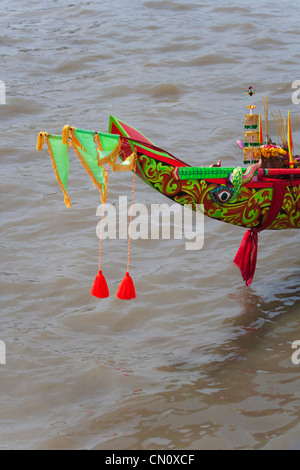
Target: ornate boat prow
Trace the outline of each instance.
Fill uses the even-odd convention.
[[[248,229],[234,261],[240,267],[245,284],[250,285],[254,275],[257,256],[258,233],[265,230],[300,229],[300,178],[299,157],[294,153],[289,113],[287,120],[276,115],[276,129],[282,140],[280,145],[271,141],[269,136],[267,98],[264,102],[266,135],[264,140],[261,115],[254,114],[255,107],[252,103],[246,107],[250,110],[245,117],[245,142],[237,141],[243,152],[245,166],[222,167],[220,159],[206,167],[192,167],[162,148],[157,146],[138,130],[113,116],[109,117],[109,133],[91,131],[68,126],[64,127],[62,137],[40,132],[36,149],[41,150],[46,140],[57,178],[65,197],[65,203],[69,207],[70,201],[67,191],[67,180],[69,168],[68,149],[72,147],[95,185],[100,191],[102,203],[105,203],[107,195],[107,166],[114,171],[132,171],[150,186],[178,204],[191,206],[195,210],[201,205],[206,216],[230,224]],[[255,92],[251,86],[247,92],[251,99]],[[128,272],[123,282],[129,283]],[[97,282],[103,279],[100,274]],[[117,156],[121,161],[117,163]]]

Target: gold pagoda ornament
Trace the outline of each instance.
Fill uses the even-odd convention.
[[[262,143],[261,115],[255,114],[254,111],[256,108],[256,106],[252,104],[252,97],[255,93],[255,90],[250,86],[247,92],[251,99],[251,104],[246,106],[249,111],[245,116],[245,128],[244,151],[244,162],[245,164],[258,162],[261,156],[261,151],[260,147]]]

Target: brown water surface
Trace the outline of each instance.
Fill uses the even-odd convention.
[[[255,103],[262,112],[262,97],[268,95],[270,111],[291,112],[295,147],[300,146],[299,108],[292,103],[292,81],[299,79],[299,4],[291,1],[243,2],[181,0],[133,1],[124,0],[68,2],[2,0],[0,7],[1,80],[6,84],[6,105],[0,105],[1,146],[1,264],[0,275],[1,297],[0,338],[6,345],[6,365],[0,365],[0,449],[259,449],[300,448],[300,367],[291,362],[291,343],[300,338],[299,310],[300,302],[299,231],[265,232],[259,235],[259,258],[254,282],[250,288],[244,287],[239,273],[232,262],[245,230],[205,219],[205,244],[201,251],[186,251],[184,240],[137,240],[132,243],[131,272],[137,292],[136,301],[122,302],[114,296],[126,269],[127,240],[106,240],[103,244],[103,266],[112,296],[100,302],[88,293],[98,268],[97,209],[100,197],[73,154],[68,188],[73,208],[66,210],[47,151],[35,153],[35,144],[39,130],[60,134],[64,124],[107,132],[110,113],[136,127],[158,145],[194,165],[208,165],[221,158],[223,166],[239,166],[243,158],[235,140],[242,138],[248,86],[256,88]],[[119,194],[130,196],[132,179],[125,174],[113,176],[109,182],[109,202],[117,204]],[[135,201],[146,204],[168,202],[158,193],[137,180]],[[271,122],[271,130],[276,138],[276,130]]]

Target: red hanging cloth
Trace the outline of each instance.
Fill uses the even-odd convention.
[[[282,207],[287,185],[287,181],[278,179],[270,180],[267,181],[272,182],[273,192],[272,199],[268,214],[265,221],[261,227],[250,229],[246,232],[238,251],[235,257],[234,262],[239,268],[246,285],[250,286],[252,282],[255,272],[257,260],[258,244],[258,233],[269,227],[277,217]]]

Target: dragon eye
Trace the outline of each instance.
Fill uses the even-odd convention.
[[[223,188],[218,188],[212,191],[211,192],[212,198],[213,198],[215,202],[223,204],[229,201],[233,195],[231,191]]]
[[[223,190],[225,191],[221,191],[218,195],[217,193],[217,196],[221,202],[226,202],[231,197],[231,193],[229,191]]]

